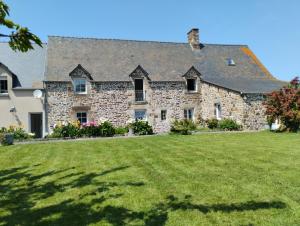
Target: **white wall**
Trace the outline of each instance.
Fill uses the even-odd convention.
[[[8,95],[0,95],[0,127],[7,127],[11,125],[20,126],[24,127],[27,132],[30,132],[30,113],[43,113],[43,135],[45,135],[45,115],[43,105],[43,99],[37,99],[33,98],[33,90],[12,90],[12,78],[10,72],[5,69],[0,67],[0,76],[5,76],[8,80]],[[10,109],[14,107],[17,110],[14,112],[10,112]]]

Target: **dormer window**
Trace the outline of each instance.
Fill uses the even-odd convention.
[[[86,80],[84,79],[75,79],[74,82],[74,92],[77,94],[86,94],[87,92],[87,87]]]
[[[0,94],[8,94],[8,83],[7,78],[3,76],[2,78],[0,75]]]
[[[189,79],[191,78],[187,79],[187,91],[192,92],[193,92],[197,91],[196,80],[197,79]]]

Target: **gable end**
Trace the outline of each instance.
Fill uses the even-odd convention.
[[[90,79],[90,80],[94,80],[93,79],[90,73],[83,67],[79,64],[78,65],[74,70],[69,73],[69,76],[74,77],[86,77]]]
[[[151,80],[148,75],[149,75],[148,72],[146,72],[139,64],[136,69],[132,72],[131,72],[129,76],[132,78],[141,78],[145,77],[149,80]]]
[[[201,73],[193,66],[181,77],[190,78],[197,78],[201,76]]]

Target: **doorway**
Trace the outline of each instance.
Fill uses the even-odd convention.
[[[43,133],[42,118],[42,113],[30,113],[30,132],[35,134],[35,138],[42,138]]]

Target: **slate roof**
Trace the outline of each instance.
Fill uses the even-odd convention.
[[[236,91],[246,93],[265,93],[281,87],[284,83],[275,79],[264,67],[246,45],[229,45],[203,44],[200,50],[192,50],[188,43],[177,43],[146,41],[115,40],[105,39],[73,38],[65,37],[50,36],[48,42],[46,77],[46,81],[70,81],[69,73],[80,64],[90,73],[94,81],[131,81],[130,74],[139,65],[147,72],[151,81],[184,81],[183,75],[193,66],[200,72],[202,80],[223,87]],[[228,66],[227,61],[228,58],[232,58],[235,62],[237,66]]]
[[[0,42],[0,63],[15,75],[14,78],[14,83],[16,87],[24,89],[29,88],[42,88],[42,82],[44,79],[44,75],[46,58],[46,51],[47,47],[45,43],[42,48],[34,44],[34,50],[29,51],[26,53],[12,51],[7,42]]]

